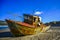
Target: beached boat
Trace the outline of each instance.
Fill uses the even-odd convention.
[[[40,20],[39,16],[35,16],[26,14],[24,14],[24,21],[22,22],[16,22],[11,20],[7,20],[6,18],[6,22],[7,22],[9,29],[10,27],[11,32],[14,36],[27,35],[36,34],[42,32],[46,32],[50,27],[51,26],[47,26],[43,24]]]

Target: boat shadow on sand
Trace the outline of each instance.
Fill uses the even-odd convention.
[[[0,34],[0,38],[7,37],[16,37],[14,36],[13,35],[11,32],[3,32],[1,33]],[[21,36],[15,36],[17,37],[21,37],[26,35],[19,35]]]

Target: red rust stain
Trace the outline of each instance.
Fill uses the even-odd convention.
[[[16,23],[21,25],[24,26],[31,27],[35,28],[35,26],[22,22],[16,22]]]
[[[10,22],[14,22],[18,24],[26,27],[26,26],[29,27],[35,28],[36,27],[27,23],[21,22],[17,22],[10,20],[8,20],[9,24]]]

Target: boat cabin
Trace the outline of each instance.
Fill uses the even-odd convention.
[[[39,22],[40,24],[40,20],[39,16],[35,16],[26,14],[24,14],[24,22],[30,24],[30,25],[34,25],[37,26],[38,24]]]

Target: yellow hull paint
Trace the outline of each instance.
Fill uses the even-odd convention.
[[[41,28],[37,27],[39,28],[31,28],[22,26],[18,26],[17,28],[22,34],[26,35],[35,34],[41,31]]]
[[[43,28],[43,29],[39,27],[33,28],[23,26],[19,25],[16,26],[18,27],[16,27],[21,34],[26,35],[36,34],[42,32],[44,32],[50,28],[50,26],[46,27]]]

